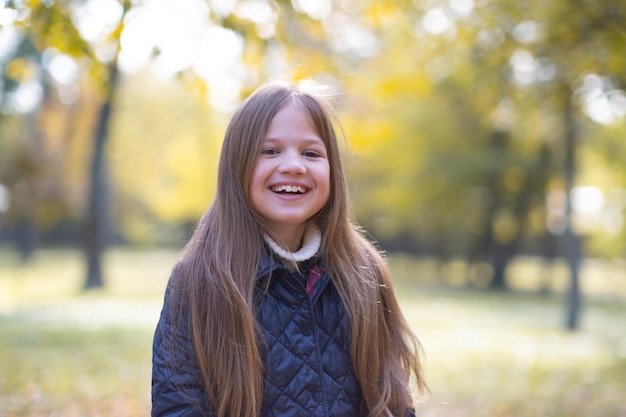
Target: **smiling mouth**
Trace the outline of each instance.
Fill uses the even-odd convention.
[[[304,187],[297,185],[277,185],[279,186],[275,186],[271,187],[271,190],[276,193],[283,194],[302,194],[306,191]]]

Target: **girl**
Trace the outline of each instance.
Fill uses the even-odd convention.
[[[259,88],[237,109],[227,129],[219,163],[217,192],[213,203],[201,219],[172,274],[153,344],[152,416],[215,416],[219,417],[296,416],[405,416],[414,414],[409,382],[413,379],[419,392],[425,389],[419,357],[420,346],[399,310],[385,261],[349,219],[348,193],[342,168],[333,115],[327,99],[311,84],[272,81]]]

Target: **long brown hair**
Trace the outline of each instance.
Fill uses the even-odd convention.
[[[256,161],[269,123],[279,110],[288,103],[294,102],[306,109],[326,146],[330,167],[330,195],[327,203],[312,219],[319,227],[323,237],[319,255],[347,309],[352,325],[351,353],[354,367],[364,398],[364,407],[370,416],[403,416],[412,403],[409,387],[410,380],[414,379],[420,392],[425,388],[419,356],[420,346],[401,313],[393,291],[389,270],[382,256],[350,220],[348,190],[345,182],[336,131],[337,122],[326,97],[308,83],[297,84],[274,80],[257,89],[235,112],[226,131],[219,164],[217,191],[213,202],[201,219],[175,270],[174,288],[181,298],[180,304],[187,311],[188,321],[179,324],[189,326],[190,336],[202,375],[207,400],[219,417],[255,417],[259,415],[263,396],[263,370],[258,343],[258,334],[253,307],[255,280],[263,251],[263,224],[255,215],[249,201],[249,188]]]

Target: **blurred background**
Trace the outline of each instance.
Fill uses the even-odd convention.
[[[431,396],[418,406],[418,416],[626,416],[626,224],[626,3],[613,0],[383,0],[4,0],[0,2],[0,416],[141,416],[150,413],[150,343],[168,275],[196,222],[213,198],[220,147],[226,124],[237,103],[268,77],[314,78],[340,91],[336,105],[346,136],[345,158],[356,218],[387,253],[403,309],[422,342]]]

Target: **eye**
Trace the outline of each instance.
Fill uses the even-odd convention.
[[[279,152],[277,149],[273,148],[265,148],[261,150],[261,154],[266,155],[275,155],[279,153]]]
[[[317,158],[322,156],[319,152],[311,150],[308,150],[303,152],[303,155],[307,157],[313,158]]]

